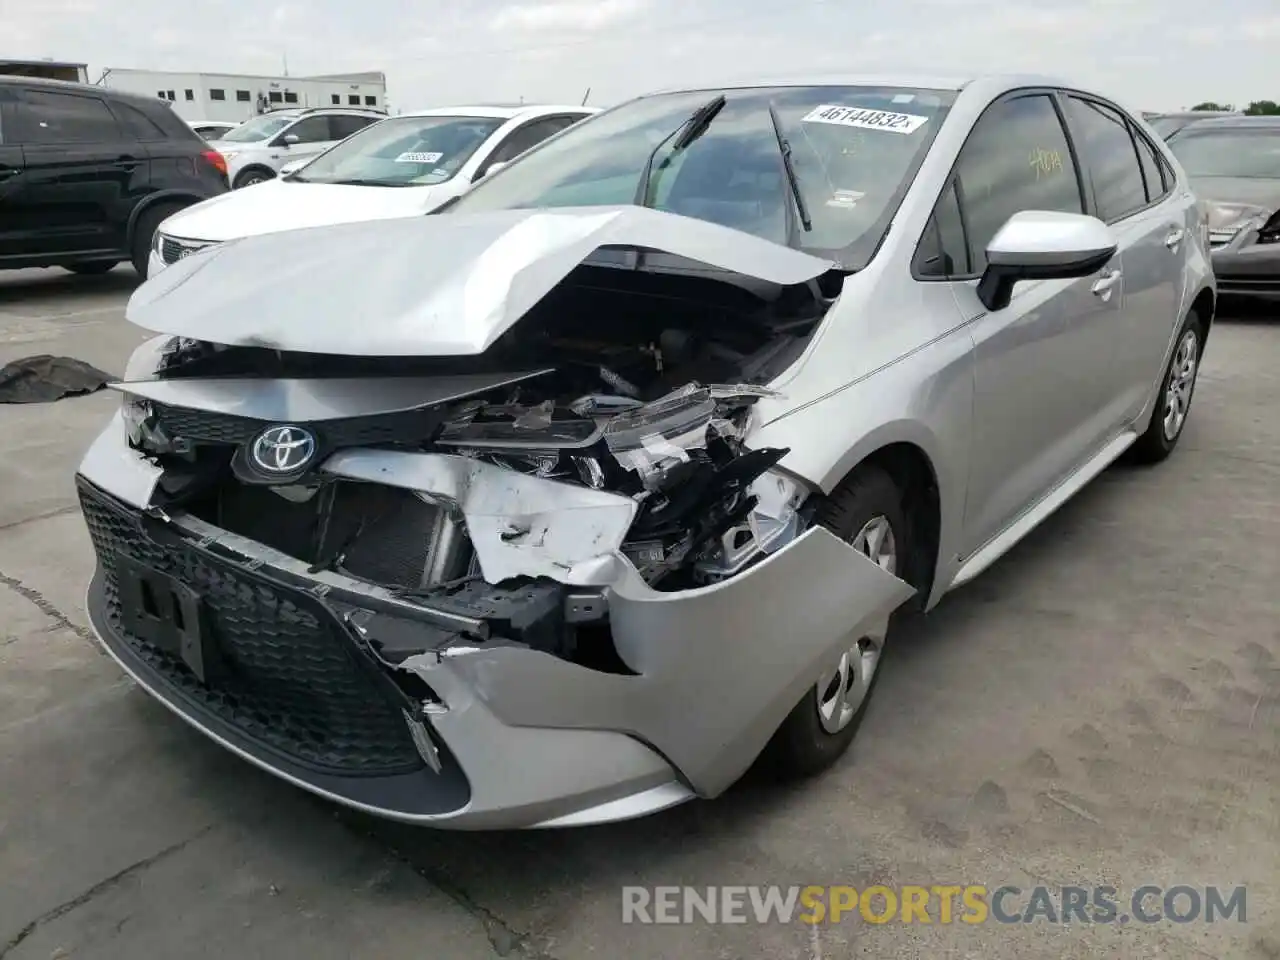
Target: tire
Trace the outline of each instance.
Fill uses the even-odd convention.
[[[837,708],[843,715],[843,724],[836,730],[831,719],[824,721],[819,705],[824,700],[829,703],[833,685],[842,676],[838,673],[821,691],[822,679],[810,689],[782,723],[762,754],[763,765],[773,773],[789,779],[816,775],[831,766],[848,750],[862,721],[880,675],[888,629],[887,623],[873,659],[847,654],[852,667],[871,668],[870,680],[861,686],[866,690],[850,714],[841,708],[851,706],[843,703]],[[854,543],[862,532],[878,520],[886,524],[891,534],[896,559],[890,571],[901,577],[909,567],[907,553],[911,541],[903,504],[903,495],[889,474],[875,465],[856,469],[820,506],[814,518],[816,523],[847,542]]]
[[[85,276],[98,276],[106,274],[116,266],[119,261],[94,261],[67,265],[66,269],[75,274]]]
[[[1197,314],[1193,311],[1188,314],[1179,330],[1169,362],[1162,376],[1160,390],[1150,422],[1146,430],[1130,449],[1131,461],[1142,464],[1156,464],[1168,458],[1181,436],[1189,415],[1204,347],[1204,327]]]
[[[274,178],[272,174],[261,168],[249,168],[238,175],[235,180],[233,186],[234,189],[240,189],[270,180]]]
[[[180,205],[162,204],[145,209],[135,223],[131,246],[131,261],[140,279],[147,280],[148,262],[155,233],[161,222],[183,207]]]

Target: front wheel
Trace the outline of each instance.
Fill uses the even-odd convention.
[[[859,637],[824,669],[815,683],[787,717],[766,748],[763,758],[769,767],[785,776],[811,776],[829,767],[847,751],[863,719],[878,677],[890,623],[888,616],[868,634]],[[900,577],[907,567],[908,527],[903,506],[903,495],[889,474],[874,465],[857,469],[818,509],[814,521],[851,545],[888,572]]]
[[[1172,355],[1161,382],[1161,388],[1149,426],[1131,448],[1132,458],[1139,463],[1152,464],[1162,461],[1171,454],[1181,435],[1188,417],[1198,375],[1204,340],[1204,327],[1195,311],[1189,313],[1178,333]]]

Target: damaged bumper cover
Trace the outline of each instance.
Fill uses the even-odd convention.
[[[665,593],[651,588],[619,548],[636,508],[629,498],[440,454],[351,449],[328,459],[326,473],[406,488],[462,513],[487,583],[514,574],[559,588],[585,586],[604,609],[619,664],[605,668],[574,662],[521,641],[486,607],[398,594],[330,570],[315,570],[285,554],[184,513],[154,506],[161,471],[127,444],[119,416],[101,434],[80,465],[79,491],[99,562],[88,600],[91,623],[108,651],[146,690],[199,730],[253,763],[316,794],[364,811],[403,821],[466,829],[574,825],[632,818],[699,796],[714,798],[740,777],[831,658],[862,635],[873,635],[914,590],[824,530],[814,527],[729,579]],[[177,609],[181,631],[151,632],[151,620]]]

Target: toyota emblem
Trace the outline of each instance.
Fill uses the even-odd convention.
[[[317,450],[316,436],[304,428],[290,425],[279,425],[266,428],[254,441],[251,450],[252,463],[262,472],[271,475],[283,475],[296,473],[305,468],[313,459]]]

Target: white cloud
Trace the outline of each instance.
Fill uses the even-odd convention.
[[[553,0],[553,2],[530,2],[504,7],[489,19],[490,28],[497,32],[521,31],[536,32],[567,31],[577,32],[598,30],[632,18],[645,8],[644,0]]]

